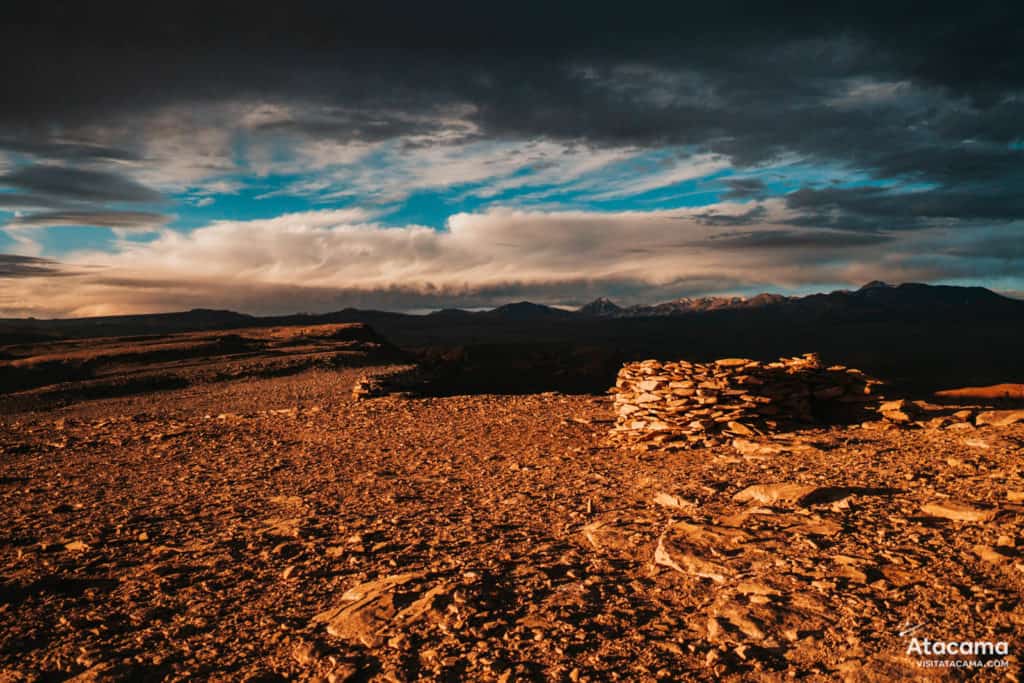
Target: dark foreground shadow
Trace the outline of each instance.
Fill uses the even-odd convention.
[[[852,495],[869,496],[891,496],[906,493],[905,489],[885,487],[856,487],[837,486],[833,487],[824,487],[817,489],[802,500],[807,503],[825,504],[839,501]]]
[[[554,391],[569,394],[604,394],[614,382],[625,357],[616,350],[601,347],[570,344],[514,344],[488,343],[445,348],[432,348],[416,352],[416,358],[425,378],[415,393],[427,396],[441,396],[483,394],[530,394]]]

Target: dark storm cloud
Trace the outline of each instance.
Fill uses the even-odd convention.
[[[268,132],[298,133],[314,138],[323,138],[342,141],[355,140],[366,142],[377,142],[394,139],[404,136],[433,134],[442,128],[436,118],[414,118],[394,112],[389,112],[386,107],[379,110],[355,110],[337,107],[333,107],[316,112],[316,116],[301,117],[295,120],[272,122],[254,126],[253,129]]]
[[[1018,229],[986,235],[978,239],[965,244],[950,245],[943,249],[943,254],[971,259],[979,258],[1000,260],[1019,264],[1024,263],[1024,230]]]
[[[137,228],[149,229],[168,221],[168,216],[150,212],[99,210],[69,210],[67,211],[43,211],[16,218],[7,225],[14,227],[82,226],[93,226],[128,229]]]
[[[0,192],[0,209],[7,210],[55,209],[73,207],[75,203],[55,197],[32,194],[28,194],[17,192]]]
[[[317,114],[266,124],[320,138],[375,141],[431,132],[442,113],[463,106],[480,137],[577,140],[596,145],[689,145],[728,155],[738,167],[764,163],[787,153],[884,177],[939,184],[936,195],[911,198],[924,213],[899,212],[886,197],[874,197],[886,208],[867,210],[865,198],[850,194],[831,204],[849,217],[815,211],[815,200],[806,200],[807,221],[863,228],[887,217],[908,228],[936,216],[961,220],[1000,219],[1014,210],[1023,164],[1020,141],[1024,135],[1024,25],[1020,3],[981,1],[966,8],[907,2],[769,3],[638,4],[606,13],[590,4],[434,4],[296,3],[242,12],[184,1],[169,11],[119,3],[23,3],[9,11],[0,30],[0,76],[11,94],[0,111],[0,147],[51,158],[117,157],[137,153],[84,135],[70,142],[54,133],[141,117],[170,105],[193,109],[240,101],[285,103]],[[109,195],[148,196],[145,188],[101,183]],[[20,187],[75,197],[81,185],[50,181],[49,189]],[[751,180],[732,180],[730,198],[757,195]],[[983,195],[986,201],[943,200],[940,191],[960,199]]]
[[[929,227],[938,219],[968,218],[989,223],[998,223],[1019,220],[1024,214],[1024,196],[1014,190],[1015,184],[1008,187],[994,186],[967,187],[962,189],[944,186],[934,189],[909,192],[895,192],[883,188],[871,187],[813,189],[805,188],[787,195],[786,202],[789,207],[801,211],[804,215],[799,221],[805,225],[815,220],[828,225],[831,216],[839,216],[844,228],[862,230],[885,229],[909,229]]]
[[[60,165],[36,164],[20,166],[0,177],[0,188],[7,187],[15,191],[0,192],[0,209],[24,212],[0,226],[10,228],[25,228],[59,226],[93,226],[126,229],[151,228],[167,222],[168,216],[148,211],[123,210],[111,207],[123,203],[133,204],[159,202],[164,199],[162,194],[118,173]]]
[[[763,206],[758,205],[743,213],[739,214],[728,214],[714,213],[710,211],[702,212],[695,214],[692,218],[699,223],[706,225],[724,226],[745,225],[751,225],[763,221],[767,214],[766,210]]]
[[[160,193],[135,181],[116,173],[55,165],[33,165],[20,167],[6,174],[0,176],[0,186],[5,186],[26,192],[53,196],[75,200],[124,202],[155,202],[164,199]]]
[[[436,5],[304,2],[244,12],[203,3],[177,3],[173,12],[126,3],[91,4],[40,2],[9,8],[2,31],[10,58],[3,63],[22,96],[5,108],[6,115],[24,121],[26,112],[94,115],[105,108],[130,109],[161,102],[223,97],[258,92],[319,93],[338,102],[437,102],[453,96],[481,95],[497,87],[521,108],[530,105],[543,118],[546,102],[522,97],[531,92],[551,98],[552,110],[586,94],[578,81],[560,95],[556,85],[571,85],[557,65],[644,63],[673,68],[688,67],[711,75],[734,91],[808,93],[810,78],[876,74],[917,79],[981,97],[1021,85],[1019,9],[1008,3],[974,3],[969,10],[947,9],[934,4],[865,2],[784,4],[720,2],[701,6],[634,6],[609,12],[583,3],[516,3],[503,7],[466,3]]]
[[[117,161],[136,161],[141,159],[135,151],[86,142],[79,142],[56,139],[50,139],[50,135],[43,129],[30,126],[0,138],[0,149],[19,154],[30,155],[37,158],[59,160],[82,161],[110,160]]]
[[[706,246],[713,246],[735,248],[802,248],[806,247],[817,248],[830,248],[859,247],[876,245],[891,239],[889,235],[857,233],[838,231],[805,231],[801,232],[785,230],[764,230],[760,231],[722,233],[711,238],[706,242]]]
[[[62,274],[59,263],[49,259],[28,256],[5,254],[0,254],[0,279],[10,279],[24,277],[53,276]]]
[[[722,195],[722,199],[743,199],[755,197],[763,193],[765,186],[763,180],[756,178],[734,178],[725,180],[726,185],[731,189]]]

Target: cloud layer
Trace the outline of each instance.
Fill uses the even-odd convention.
[[[568,303],[597,293],[642,298],[704,292],[850,284],[869,279],[969,280],[1024,290],[1018,239],[1024,204],[1024,60],[1021,7],[1008,2],[976,3],[968,11],[898,2],[816,3],[779,6],[729,1],[698,7],[630,6],[609,14],[575,3],[396,7],[312,2],[242,13],[186,2],[170,12],[133,6],[21,3],[0,25],[0,76],[12,94],[0,110],[0,250],[73,264],[75,276],[46,279],[54,264],[11,261],[2,310],[63,314],[221,305],[256,311],[334,308],[343,303],[401,308],[484,304],[525,297]]]
[[[240,152],[247,167],[262,171],[345,165],[384,141],[430,149],[408,163],[415,183],[425,162],[437,174],[458,170],[464,155],[442,143],[488,140],[583,142],[596,147],[697,147],[744,167],[790,154],[847,165],[883,178],[910,177],[954,189],[967,182],[996,190],[1021,177],[1024,104],[1024,57],[1019,49],[1019,9],[1007,3],[984,3],[965,16],[936,7],[900,15],[898,2],[792,8],[786,13],[754,4],[725,2],[709,7],[602,13],[524,6],[497,19],[469,7],[425,12],[409,7],[398,17],[371,8],[337,9],[317,2],[271,14],[220,12],[205,6],[188,28],[162,13],[125,12],[120,8],[20,8],[3,27],[5,81],[20,95],[0,110],[0,146],[44,159],[100,164],[124,178],[65,178],[53,167],[15,172],[35,186],[64,182],[68,193],[156,199],[138,181],[159,189],[196,183],[238,168]]]
[[[767,200],[753,213],[747,204],[725,203],[710,207],[642,212],[528,211],[506,208],[453,215],[442,232],[424,226],[386,227],[375,222],[373,214],[360,209],[318,211],[250,221],[218,221],[185,234],[166,229],[151,242],[125,242],[114,252],[82,252],[70,255],[61,266],[38,258],[7,262],[9,283],[0,294],[0,310],[6,315],[93,315],[200,307],[227,307],[254,313],[321,312],[352,306],[413,310],[458,306],[487,306],[525,298],[570,306],[608,293],[623,302],[654,301],[707,292],[748,292],[781,287],[791,291],[824,284],[855,285],[883,276],[903,280],[976,278],[975,264],[985,260],[988,273],[1014,273],[1022,264],[1023,254],[1005,249],[1024,236],[1024,224],[1018,223],[995,232],[977,232],[951,248],[944,232],[868,234],[792,226],[793,212],[780,200]],[[707,220],[708,215],[745,222],[742,228]],[[61,279],[49,277],[53,271],[68,273]]]

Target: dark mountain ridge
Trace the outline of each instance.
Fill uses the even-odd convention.
[[[612,317],[638,317],[674,315],[741,309],[785,309],[790,313],[819,314],[840,314],[845,312],[854,315],[870,312],[881,314],[889,313],[949,311],[964,307],[975,308],[975,313],[980,312],[999,314],[1024,311],[1024,302],[1002,296],[983,287],[964,287],[910,283],[891,285],[878,281],[874,281],[856,290],[841,290],[798,297],[791,297],[773,293],[762,293],[752,297],[714,297],[684,298],[654,305],[640,305],[620,307],[603,297],[580,308],[579,313],[593,316]]]
[[[856,290],[840,290],[797,297],[764,292],[752,297],[687,297],[651,305],[619,306],[607,297],[601,297],[573,311],[525,301],[507,304],[485,311],[469,311],[449,308],[422,315],[350,308],[323,314],[297,314],[259,317],[227,310],[197,309],[182,312],[59,319],[12,318],[0,319],[0,343],[8,344],[47,339],[134,335],[213,330],[266,325],[298,325],[355,322],[379,323],[419,321],[424,328],[439,324],[521,323],[534,321],[563,322],[624,318],[690,317],[694,315],[744,312],[785,317],[885,320],[893,316],[930,317],[939,314],[978,317],[1014,317],[1024,315],[1024,301],[1008,298],[982,287],[965,287],[908,283],[892,286],[875,280]]]
[[[984,288],[906,284],[895,286],[872,282],[863,288],[795,297],[764,293],[750,298],[714,297],[676,300],[652,306],[621,307],[604,297],[573,311],[523,301],[480,312],[451,309],[424,315],[352,309],[330,313],[256,317],[225,311],[197,310],[179,313],[62,320],[0,320],[0,345],[107,336],[154,335],[190,331],[357,322],[368,324],[387,340],[414,353],[456,352],[508,369],[536,352],[551,358],[575,358],[583,349],[598,350],[619,361],[649,358],[705,360],[734,356],[768,360],[817,350],[827,361],[853,366],[897,384],[934,389],[1024,381],[1024,356],[1018,349],[1024,334],[1024,301],[1004,297]]]

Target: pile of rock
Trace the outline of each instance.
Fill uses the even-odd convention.
[[[825,367],[816,353],[768,362],[736,358],[727,358],[708,363],[645,361],[625,364],[620,371],[614,389],[617,422],[611,433],[613,439],[638,444],[673,446],[679,448],[710,446],[721,443],[726,437],[757,435],[775,431],[785,424],[817,422],[823,413],[835,413],[834,409],[861,406],[878,399],[872,390],[879,382],[852,368],[837,365]]]

